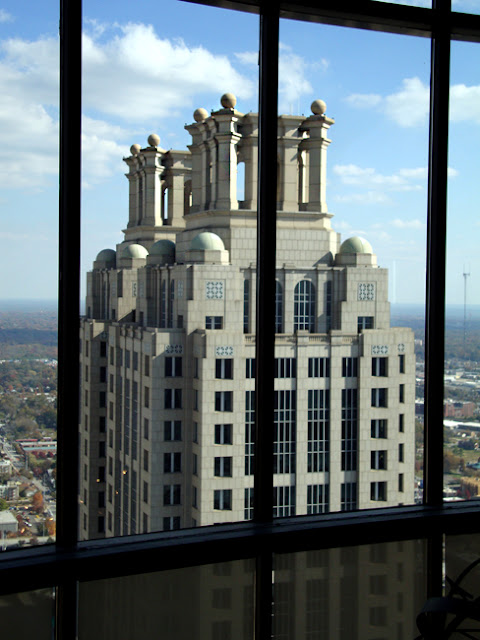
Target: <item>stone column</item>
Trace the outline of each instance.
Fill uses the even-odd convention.
[[[331,142],[327,137],[327,131],[334,122],[334,120],[325,116],[324,113],[316,113],[305,120],[302,126],[309,130],[309,138],[302,141],[302,148],[308,151],[309,178],[308,191],[308,201],[306,205],[306,210],[324,213],[328,213],[326,198],[326,180],[327,148]],[[312,106],[316,104],[322,101],[315,101]]]

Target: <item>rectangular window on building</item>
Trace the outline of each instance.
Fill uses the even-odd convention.
[[[182,389],[164,389],[164,405],[165,409],[182,409]]]
[[[256,359],[254,358],[247,358],[246,361],[246,377],[247,379],[251,379],[255,378],[256,372]]]
[[[182,357],[176,356],[174,357],[165,357],[165,377],[182,377]]]
[[[181,452],[170,452],[168,453],[164,453],[164,473],[181,473]]]
[[[99,407],[101,408],[105,408],[106,406],[106,392],[104,391],[100,391],[99,394]]]
[[[219,490],[214,490],[214,510],[232,510],[232,489],[223,489]]]
[[[275,378],[296,378],[296,358],[275,358]]]
[[[399,387],[399,401],[400,403],[404,403],[405,401],[405,386],[404,384],[400,384]]]
[[[194,360],[194,378],[197,379],[199,378],[199,358],[195,357]]]
[[[387,432],[387,419],[374,420],[371,420],[371,438],[379,438],[383,439],[388,437]]]
[[[388,388],[375,388],[371,390],[371,407],[388,407]]]
[[[148,504],[148,484],[145,480],[143,483],[143,502],[147,504]]]
[[[98,522],[97,529],[98,533],[104,533],[105,531],[105,517],[103,516],[99,516],[98,518]]]
[[[198,475],[198,458],[197,454],[194,453],[193,455],[192,466],[192,471],[193,475]]]
[[[220,359],[216,359],[215,364],[215,372],[216,370],[215,377],[218,379],[233,379],[233,359],[226,359],[222,358]]]
[[[327,513],[329,510],[329,485],[307,485],[307,514]]]
[[[198,508],[198,489],[196,486],[192,486],[192,505],[194,508]]]
[[[180,517],[178,516],[174,516],[170,517],[164,517],[163,520],[163,530],[166,531],[177,530],[181,528],[180,523]]]
[[[249,487],[244,489],[244,520],[251,520],[253,517],[254,492],[254,487]]]
[[[375,451],[371,451],[371,470],[387,470],[387,450],[377,450]]]
[[[314,389],[316,390],[308,390],[308,441],[307,468],[308,472],[329,471],[329,416],[330,410],[329,406],[330,390]]]
[[[400,354],[399,357],[399,373],[403,374],[404,372],[405,374],[405,356],[404,354]]]
[[[215,444],[219,444],[232,445],[232,440],[233,424],[215,424]]]
[[[274,507],[273,509],[274,517],[282,517],[295,515],[296,508],[295,493],[295,486],[278,486],[274,488]]]
[[[104,458],[106,455],[106,445],[105,441],[101,441],[100,443],[99,441],[99,456],[100,458]]]
[[[150,402],[150,398],[149,389],[148,387],[144,387],[144,404],[145,408],[149,408]]]
[[[111,429],[109,429],[108,437],[109,441],[109,447],[113,448],[113,430]]]
[[[388,377],[388,357],[372,357],[372,376],[383,377]]]
[[[144,358],[144,375],[148,377],[150,374],[150,357],[147,355],[145,355]]]
[[[147,440],[149,439],[149,420],[146,418],[144,418],[144,439]]]
[[[103,491],[99,491],[98,496],[98,508],[104,508],[105,506],[105,492]]]
[[[221,316],[206,316],[205,319],[205,328],[208,330],[219,330],[223,329],[223,317]]]
[[[136,371],[138,370],[138,352],[134,351],[133,350],[132,358],[132,362],[133,370]]]
[[[279,390],[275,391],[274,402],[274,459],[273,463],[274,467],[274,473],[294,473],[296,468],[296,390]]]
[[[245,393],[245,475],[252,475],[254,472],[254,452],[255,430],[255,390],[247,390]]]
[[[112,374],[110,374],[109,379],[109,389],[110,393],[113,393],[114,391],[114,375]]]
[[[104,358],[107,357],[107,343],[104,341],[100,341],[100,357]]]
[[[106,381],[106,375],[107,375],[106,371],[106,367],[102,366],[99,371],[99,379],[101,383],[105,383]]]
[[[349,511],[357,509],[357,482],[348,482],[346,483],[342,483],[341,488],[341,511]]]
[[[84,376],[85,382],[88,382],[89,380],[89,369],[88,365],[85,365],[85,371]]]
[[[343,357],[342,360],[342,377],[358,377],[358,358],[354,357]]]
[[[229,412],[233,411],[233,391],[221,391],[219,392],[215,392],[215,411]]]
[[[404,443],[399,443],[398,454],[399,462],[402,463],[404,462]]]
[[[197,444],[198,444],[198,422],[194,422],[193,425],[193,442]]]
[[[126,349],[125,350],[125,366],[127,369],[130,368],[130,351]]]
[[[101,433],[105,433],[106,429],[106,417],[104,416],[99,416],[99,432]]]
[[[358,426],[358,420],[357,416],[358,412],[357,403],[357,389],[342,389],[342,407],[341,414],[342,418],[341,467],[342,471],[353,471],[357,469]]]
[[[173,485],[164,485],[163,498],[164,496],[163,502],[165,506],[172,506],[181,504],[181,484],[175,484]]]
[[[363,330],[372,329],[374,328],[374,317],[372,316],[359,316],[357,320],[357,330],[360,334]]]
[[[108,462],[108,473],[111,477],[113,474],[113,458],[110,456],[109,455]]]
[[[114,419],[114,404],[115,403],[111,402],[109,404],[109,419],[112,420]]]
[[[109,504],[112,504],[113,502],[113,486],[109,484],[108,487],[108,500]]]
[[[144,471],[149,471],[149,454],[148,450],[144,450],[143,455],[143,465]]]
[[[232,477],[232,457],[214,457],[214,475],[217,477]]]
[[[181,421],[164,421],[164,441],[181,441],[182,437],[182,425]]]
[[[113,346],[111,346],[110,349],[110,364],[113,365],[114,365],[114,358],[115,350]]]
[[[399,432],[403,433],[404,431],[404,414],[399,414]]]
[[[105,466],[100,466],[98,469],[98,481],[101,482],[105,482]]]
[[[404,474],[399,474],[398,479],[398,490],[399,492],[403,492],[404,490]]]
[[[371,501],[387,501],[387,482],[371,482]]]
[[[200,410],[199,409],[199,392],[196,388],[194,391],[194,396],[193,409],[196,411]]]
[[[330,377],[330,359],[325,357],[314,357],[308,359],[308,377]]]
[[[183,329],[184,327],[184,316],[182,315],[177,315],[177,328]]]

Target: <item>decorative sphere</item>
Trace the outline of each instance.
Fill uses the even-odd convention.
[[[326,103],[322,100],[318,99],[318,100],[313,101],[311,105],[311,110],[313,114],[318,115],[323,115],[326,111]]]
[[[131,155],[133,156],[138,155],[141,149],[141,146],[138,144],[133,144],[130,148]]]
[[[160,141],[160,139],[158,135],[156,134],[151,134],[148,138],[148,140],[149,146],[153,147],[157,147],[159,145]]]
[[[225,108],[235,109],[234,108],[237,102],[236,97],[233,93],[232,93],[226,93],[222,95],[221,100],[221,105]]]
[[[201,122],[207,118],[208,117],[208,113],[206,109],[202,108],[197,108],[194,112],[193,116],[195,121],[197,122]]]

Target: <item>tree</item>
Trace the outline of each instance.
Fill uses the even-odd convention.
[[[33,496],[32,501],[32,506],[34,510],[38,513],[42,512],[44,507],[44,503],[43,496],[41,491],[37,491]]]
[[[8,504],[6,500],[2,498],[0,498],[0,511],[3,511],[8,509]]]

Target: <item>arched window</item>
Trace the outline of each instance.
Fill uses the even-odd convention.
[[[280,282],[276,281],[275,306],[275,333],[283,333],[283,288]]]
[[[244,333],[249,333],[249,324],[250,302],[250,282],[247,278],[244,281],[244,297],[243,330]]]
[[[294,295],[294,331],[301,330],[306,330],[310,332],[315,332],[315,288],[312,282],[307,280],[302,280],[295,286]]]

